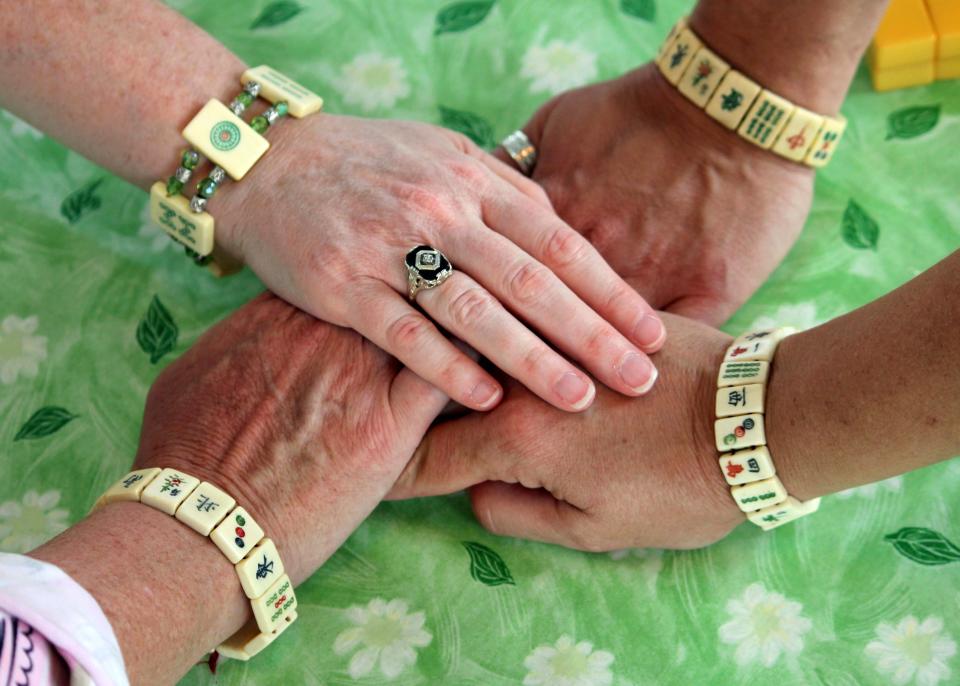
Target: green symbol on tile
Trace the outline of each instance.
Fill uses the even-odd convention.
[[[470,557],[470,568],[471,576],[476,580],[488,586],[509,585],[515,585],[514,579],[505,563],[498,553],[486,546],[475,542],[462,542],[463,546],[467,549]]]
[[[211,144],[219,150],[226,151],[232,150],[239,145],[241,136],[239,128],[234,123],[225,120],[217,123],[211,130],[210,137]]]

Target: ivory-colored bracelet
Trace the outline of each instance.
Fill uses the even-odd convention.
[[[832,117],[811,112],[764,88],[737,70],[701,42],[682,17],[669,33],[658,54],[656,61],[661,74],[688,99],[717,121],[752,143],[790,160],[813,167],[823,167],[830,161],[846,127],[846,121],[842,116]]]
[[[270,147],[262,134],[279,118],[289,114],[298,119],[321,110],[323,102],[320,97],[267,65],[246,70],[241,77],[243,91],[227,106],[212,98],[182,131],[182,135],[192,146],[182,154],[180,166],[166,182],[158,181],[151,187],[150,213],[153,221],[185,247],[198,264],[208,264],[215,250],[214,219],[206,210],[206,203],[228,176],[239,181]],[[201,160],[201,154],[214,165],[211,173],[198,184],[196,194],[189,200],[179,193]],[[273,105],[247,124],[239,117],[258,95]],[[223,274],[231,270],[220,265],[214,271]]]
[[[254,618],[217,648],[221,656],[247,661],[273,642],[297,617],[297,600],[276,546],[247,511],[225,492],[213,485],[174,469],[148,468],[131,471],[109,488],[95,503],[94,510],[106,504],[123,501],[138,501],[174,517],[198,533],[209,538],[235,567],[244,593],[250,600]]]
[[[738,337],[727,350],[718,375],[716,402],[715,441],[721,455],[719,465],[734,500],[750,521],[767,530],[818,510],[820,498],[802,502],[788,495],[779,479],[767,446],[764,424],[765,393],[768,374],[775,351],[781,340],[795,331],[791,327],[750,332]]]

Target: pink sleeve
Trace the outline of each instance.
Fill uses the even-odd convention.
[[[85,679],[99,686],[127,686],[128,682],[121,652],[109,622],[96,601],[88,592],[57,567],[22,555],[0,553],[0,618],[3,634],[0,638],[0,685],[32,686],[51,683],[51,670],[61,656],[71,670],[73,678],[82,683]]]

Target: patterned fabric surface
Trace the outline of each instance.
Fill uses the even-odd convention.
[[[474,522],[465,496],[382,505],[331,561],[300,588],[300,623],[251,663],[222,662],[215,678],[203,664],[193,669],[184,684],[405,684],[615,686],[650,684],[960,684],[960,459],[920,471],[827,497],[818,515],[767,534],[745,525],[717,546],[690,552],[635,550],[593,555],[491,536]],[[147,388],[160,370],[188,348],[204,330],[263,288],[250,272],[219,282],[191,265],[163,234],[148,224],[146,196],[8,114],[0,112],[0,460],[0,550],[24,552],[83,517],[92,502],[132,462]],[[223,10],[222,3],[178,0],[171,3],[252,64],[269,63],[325,96],[327,111],[441,122],[488,146],[526,120],[540,102],[561,90],[615,75],[650,58],[669,27],[690,5],[680,0],[494,1],[257,0]],[[928,268],[960,245],[956,155],[960,138],[960,85],[958,81],[876,95],[861,69],[843,110],[851,123],[838,156],[818,177],[814,207],[799,243],[765,286],[726,326],[729,332],[774,322],[808,327],[869,302]]]

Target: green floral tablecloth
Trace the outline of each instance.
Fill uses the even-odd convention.
[[[215,677],[201,665],[185,678],[185,684],[408,684],[601,686],[655,684],[960,685],[960,461],[956,461],[826,498],[817,516],[766,534],[746,525],[721,544],[693,552],[631,550],[593,555],[490,536],[473,521],[465,496],[382,505],[327,565],[299,589],[301,622],[253,663],[223,663]],[[26,551],[81,518],[97,495],[128,466],[136,447],[143,401],[152,379],[212,324],[262,289],[250,272],[221,282],[190,266],[167,238],[148,224],[146,196],[8,114],[0,114],[0,550]],[[181,0],[171,3],[253,64],[268,62],[325,95],[328,111],[442,122],[488,145],[523,122],[542,100],[563,89],[612,76],[650,57],[663,34],[689,3],[673,0],[523,1],[335,0],[223,3]],[[727,325],[730,332],[774,322],[810,326],[868,302],[924,270],[960,246],[959,147],[960,82],[875,95],[861,70],[843,109],[851,124],[838,157],[818,178],[812,214],[796,247],[766,285]]]

